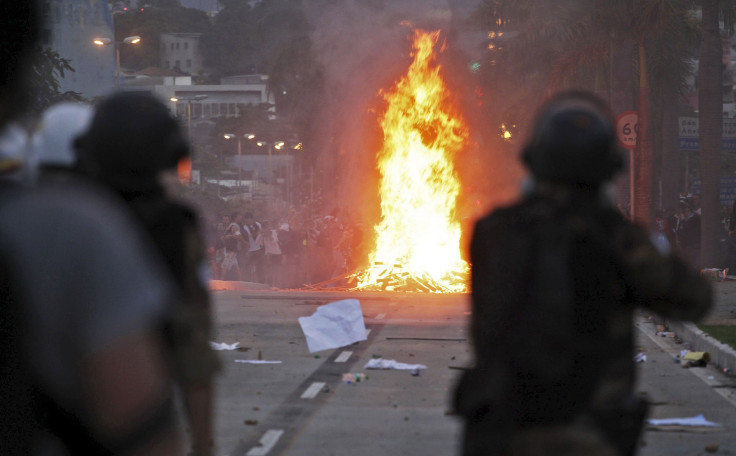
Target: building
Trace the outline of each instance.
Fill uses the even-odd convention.
[[[165,33],[160,35],[160,49],[159,56],[160,62],[159,67],[174,70],[192,75],[199,75],[203,70],[203,59],[199,48],[201,34],[197,33]]]

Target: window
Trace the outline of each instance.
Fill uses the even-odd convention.
[[[184,42],[184,49],[187,50],[189,46],[189,43],[188,42]]]
[[[167,60],[165,63],[165,68],[169,69],[171,68],[170,63],[171,62]]]
[[[173,52],[174,48],[174,43],[172,43],[174,42],[170,43],[170,50],[172,50]]]
[[[176,42],[176,49],[179,50],[180,48],[180,43],[178,42]]]
[[[187,68],[191,68],[192,66],[192,60],[187,58],[186,63]]]
[[[174,68],[178,70],[179,68],[180,70],[180,62],[181,61],[177,60],[175,62]]]

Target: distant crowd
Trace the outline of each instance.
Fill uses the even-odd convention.
[[[204,227],[208,256],[212,278],[219,280],[262,283],[274,288],[296,288],[306,285],[313,285],[354,271],[363,248],[363,228],[342,218],[338,209],[327,215],[305,217],[292,210],[288,215],[269,219],[257,219],[252,212],[235,211],[221,214],[217,220],[204,220]]]

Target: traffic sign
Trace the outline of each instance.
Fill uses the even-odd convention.
[[[616,120],[616,128],[617,138],[619,142],[624,148],[631,149],[635,149],[637,145],[638,121],[638,115],[637,111],[626,111],[618,116]]]

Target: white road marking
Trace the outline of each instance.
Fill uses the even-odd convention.
[[[325,385],[325,382],[313,382],[303,393],[301,396],[302,399],[311,399],[315,397],[322,389]]]
[[[382,313],[378,315],[374,318],[378,320],[385,318],[386,314],[384,313]]]
[[[267,455],[270,450],[275,446],[279,439],[283,434],[285,430],[277,429],[271,429],[264,434],[259,441],[260,446],[253,447],[247,452],[247,456],[263,456]]]
[[[352,354],[354,352],[350,351],[343,351],[335,360],[334,362],[339,363],[343,363],[347,361]]]
[[[366,337],[367,339],[370,335],[371,329],[366,329]]]

